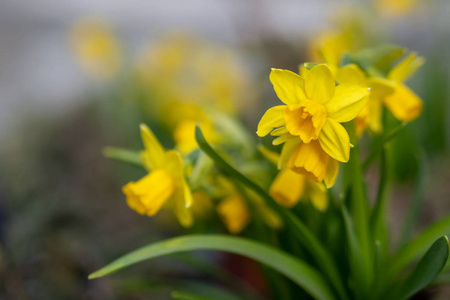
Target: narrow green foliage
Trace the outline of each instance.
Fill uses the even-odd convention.
[[[342,300],[348,298],[336,267],[329,254],[317,238],[292,212],[285,208],[278,205],[272,197],[258,185],[246,177],[230,165],[219,155],[215,151],[206,141],[199,126],[197,126],[195,133],[196,140],[199,146],[214,162],[217,167],[224,173],[233,178],[259,195],[273,209],[278,212],[291,230],[294,237],[308,249],[315,258],[316,262],[327,276]]]
[[[115,160],[123,162],[142,167],[142,162],[140,157],[139,152],[119,148],[111,147],[104,147],[103,152],[104,156]]]
[[[268,266],[276,270],[296,283],[318,299],[335,299],[327,283],[319,272],[304,262],[290,255],[275,248],[245,238],[216,235],[192,235],[190,236],[178,237],[155,243],[145,246],[119,258],[103,268],[93,273],[89,277],[90,279],[99,278],[111,274],[124,268],[142,261],[178,252],[197,250],[214,250],[228,252],[245,256],[251,258]]]
[[[449,242],[447,236],[443,236],[433,243],[433,244],[419,262],[415,269],[412,272],[398,287],[398,292],[394,294],[395,295],[389,299],[407,299],[430,284],[438,275],[444,267],[447,261],[449,253]]]

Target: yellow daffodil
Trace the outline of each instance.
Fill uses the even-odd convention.
[[[264,114],[259,123],[257,133],[261,137],[270,134],[278,137],[273,141],[274,145],[285,143],[280,159],[279,168],[287,166],[297,172],[308,174],[318,181],[326,180],[330,187],[337,164],[336,160],[347,163],[351,146],[348,133],[340,123],[354,119],[367,103],[367,97],[370,91],[366,86],[344,82],[335,87],[335,81],[327,65],[321,63],[310,70],[305,69],[303,77],[286,70],[272,69],[270,79],[279,98],[285,105],[276,106],[271,108]]]
[[[225,177],[221,176],[216,176],[213,181],[213,185],[215,188],[213,198],[220,199],[220,202],[217,206],[217,211],[230,233],[237,234],[241,232],[248,224],[251,220],[251,215],[247,206],[247,204],[243,197],[244,197],[231,181]],[[271,228],[276,229],[280,228],[283,224],[281,219],[259,196],[249,189],[245,188],[244,187],[245,195],[257,214],[261,216],[263,221]]]
[[[354,50],[354,46],[353,39],[347,34],[343,32],[336,31],[330,32],[332,31],[320,34],[313,38],[310,44],[309,55],[311,61],[320,62],[326,62],[333,73],[338,68],[342,55],[343,54],[348,51]]]
[[[212,123],[209,119],[199,120],[192,119],[188,119],[180,122],[176,127],[174,133],[174,139],[177,148],[181,153],[185,154],[190,152],[199,147],[195,139],[195,129],[196,125],[201,126],[203,134],[208,141],[213,144],[220,140],[219,136],[216,132]]]
[[[384,103],[396,118],[401,121],[409,122],[417,118],[421,113],[423,109],[423,104],[420,98],[402,83],[407,79],[424,63],[424,59],[417,56],[417,53],[411,53],[411,54],[395,66],[388,74],[387,78],[395,83],[395,89],[394,93],[384,98]]]
[[[235,234],[239,233],[246,227],[250,220],[250,216],[247,208],[243,199],[237,194],[236,194],[225,199],[217,206],[217,210],[227,228],[230,233]]]
[[[388,0],[376,0],[376,6],[381,13],[388,16],[395,17],[400,17],[408,14],[412,12],[417,5],[417,0],[394,0],[396,1]]]
[[[370,95],[368,95],[368,103],[355,119],[355,123],[357,135],[361,135],[364,129],[368,127],[374,132],[378,133],[382,130],[381,116],[383,101],[385,97],[394,93],[395,87],[395,83],[387,79],[380,77],[367,77],[364,73],[356,64],[348,64],[336,71],[336,80],[339,82],[347,82],[355,84],[364,84],[370,88]]]
[[[183,34],[169,34],[162,40],[149,46],[140,56],[136,64],[137,74],[142,84],[151,94],[152,103],[148,103],[158,108],[149,110],[153,113],[157,112],[154,117],[160,116],[159,105],[169,102],[182,103],[194,103],[201,107],[214,109],[223,112],[234,114],[241,108],[247,106],[253,101],[252,90],[249,86],[248,73],[236,53],[229,49],[213,45],[194,37]],[[161,121],[166,122],[165,118]]]
[[[307,176],[298,173],[287,168],[280,171],[270,186],[269,193],[278,203],[287,207],[292,207],[296,205],[300,199],[310,199],[315,207],[319,210],[324,211],[328,206],[328,197],[326,189],[324,185],[313,180]],[[276,165],[280,159],[280,155],[259,145],[258,150],[266,159]],[[337,174],[337,169],[336,169],[332,179],[333,183]]]
[[[296,205],[300,199],[310,199],[313,204],[318,210],[323,211],[328,207],[328,199],[326,187],[322,184],[310,179],[306,176],[295,172],[289,169],[282,169],[275,179],[272,184],[269,191],[270,195],[280,204],[287,207],[292,207]]]
[[[120,44],[116,39],[108,23],[99,19],[87,18],[89,19],[83,19],[74,24],[72,29],[71,40],[76,55],[81,66],[90,74],[100,79],[110,79],[119,72],[121,64],[122,56]]]
[[[151,216],[155,215],[166,202],[170,201],[176,215],[181,225],[187,227],[192,224],[192,214],[190,210],[192,203],[192,195],[184,177],[184,168],[180,154],[174,150],[165,151],[155,136],[147,126],[141,124],[141,133],[143,142],[145,147],[145,151],[141,153],[141,158],[149,174],[136,182],[131,182],[123,187],[123,191],[127,198],[127,202],[130,207],[139,213]]]

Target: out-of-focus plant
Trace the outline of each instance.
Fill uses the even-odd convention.
[[[117,76],[122,66],[123,55],[121,45],[116,38],[111,26],[107,21],[97,18],[83,18],[76,22],[72,28],[70,39],[71,44],[78,61],[85,71],[94,78],[101,80],[109,80]]]

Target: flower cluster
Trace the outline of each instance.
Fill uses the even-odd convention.
[[[340,123],[351,121],[357,116],[367,103],[370,90],[367,86],[346,81],[340,82],[336,87],[336,81],[327,65],[319,64],[309,69],[305,67],[301,69],[301,76],[286,70],[272,69],[270,79],[279,98],[285,105],[276,106],[269,109],[264,115],[258,125],[257,135],[262,136],[269,134],[278,137],[273,140],[274,145],[285,143],[277,166],[281,169],[287,168],[297,173],[306,175],[318,182],[324,181],[329,188],[334,185],[338,169],[338,161],[345,162],[349,161],[351,143],[347,131]]]

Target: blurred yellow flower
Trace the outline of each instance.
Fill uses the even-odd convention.
[[[289,169],[282,169],[279,173],[271,185],[269,192],[272,197],[280,204],[289,208],[295,206],[300,199],[310,199],[313,204],[318,210],[323,211],[328,207],[328,197],[326,187],[321,183],[316,182],[304,175],[295,172]]]
[[[358,136],[368,127],[374,132],[378,133],[382,130],[381,118],[383,99],[387,96],[394,93],[395,85],[392,81],[381,77],[368,77],[356,64],[349,64],[336,70],[336,80],[339,82],[347,82],[355,84],[364,84],[370,88],[370,95],[368,95],[368,103],[355,119],[356,132]]]
[[[145,214],[149,216],[155,215],[167,201],[170,201],[176,215],[181,225],[187,227],[191,225],[193,221],[190,209],[192,202],[192,195],[184,177],[184,167],[179,153],[174,150],[165,151],[157,139],[148,127],[142,124],[141,127],[141,134],[145,149],[141,154],[141,158],[149,174],[136,182],[131,182],[123,187],[123,191],[127,198],[126,199],[129,206],[140,214]]]
[[[326,189],[324,185],[313,180],[308,176],[295,172],[291,169],[285,168],[280,171],[273,181],[268,192],[278,203],[287,207],[292,207],[296,205],[300,199],[310,199],[315,207],[319,210],[324,211],[328,206],[328,197]],[[280,155],[262,146],[258,146],[258,150],[267,160],[276,165],[277,165],[280,160]],[[338,169],[338,164],[335,164],[334,177],[326,181],[332,185],[333,185],[337,175]]]
[[[329,157],[342,162],[347,162],[349,158],[350,146],[349,135],[340,123],[354,119],[367,103],[367,97],[370,91],[366,86],[344,82],[335,87],[335,81],[328,66],[323,63],[301,73],[303,77],[286,70],[272,69],[270,79],[279,98],[285,105],[276,106],[271,108],[264,114],[259,123],[257,133],[260,137],[270,134],[278,137],[272,142],[276,145],[287,142],[294,147],[289,152],[300,159],[291,160],[295,170],[302,168],[315,176],[317,181],[321,181],[325,175],[328,163]],[[310,159],[306,161],[299,157],[300,154],[314,156],[315,164],[309,163]]]
[[[393,17],[400,17],[408,14],[412,12],[416,6],[417,6],[418,2],[417,0],[376,0],[376,6],[377,8],[382,14]]]
[[[250,216],[247,208],[243,199],[237,193],[225,199],[217,206],[217,210],[227,228],[230,233],[235,234],[239,233],[246,227],[250,220]]]
[[[211,108],[219,111],[233,114],[251,103],[254,98],[249,87],[247,72],[236,54],[230,49],[209,44],[199,39],[183,34],[169,34],[166,38],[148,47],[139,58],[136,65],[138,76],[144,87],[151,93],[152,101],[149,105],[162,106],[169,102],[178,103],[193,103],[204,108]]]
[[[215,177],[212,184],[216,189],[211,197],[218,199],[220,199],[220,203],[216,206],[217,211],[230,233],[237,234],[241,232],[248,224],[251,220],[251,215],[244,197],[231,181],[225,177],[219,175]],[[245,196],[251,204],[254,209],[253,213],[259,214],[266,225],[276,230],[282,226],[282,220],[259,196],[249,189],[243,188],[245,192]]]
[[[417,53],[411,53],[411,54],[395,66],[388,74],[387,78],[395,83],[395,89],[394,93],[384,98],[384,103],[396,118],[401,121],[409,122],[417,118],[421,113],[423,109],[423,104],[420,98],[402,83],[407,79],[424,63],[424,58],[417,56]]]
[[[330,31],[318,35],[311,40],[309,52],[310,60],[316,62],[326,62],[333,74],[337,69],[342,56],[345,52],[353,50],[355,49],[354,43],[352,37],[344,32],[334,31]]]
[[[214,125],[211,119],[199,105],[192,103],[179,102],[173,101],[164,106],[163,114],[167,116],[166,123],[173,132],[173,136],[177,149],[183,154],[189,153],[199,147],[198,146],[195,137],[195,127],[197,124],[200,126],[205,137],[210,143],[214,144],[220,140],[219,133],[215,130]]]
[[[71,33],[71,44],[77,57],[78,61],[87,73],[101,80],[110,79],[118,74],[122,61],[122,50],[119,43],[116,39],[108,23],[100,19],[90,18],[80,20],[73,25]]]
[[[351,5],[343,5],[341,10],[333,15],[331,29],[315,35],[310,39],[309,46],[309,57],[310,61],[327,63],[333,74],[338,70],[343,53],[351,53],[363,47],[367,44],[367,39],[370,39],[371,34],[367,27],[369,23],[369,15],[356,7]]]

